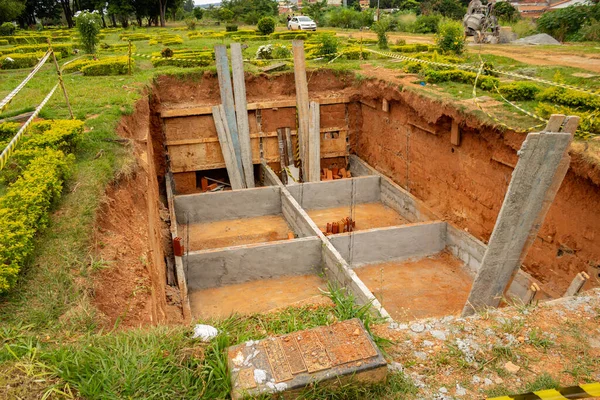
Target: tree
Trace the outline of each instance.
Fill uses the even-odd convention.
[[[218,13],[218,18],[220,21],[229,22],[233,20],[234,16],[234,15],[233,11],[227,8],[221,8]]]
[[[305,13],[310,16],[313,20],[319,24],[321,24],[327,7],[327,0],[323,0],[319,1],[318,0],[314,3],[312,3],[306,7],[304,7]]]
[[[199,7],[195,7],[193,10],[194,17],[198,20],[200,20],[203,18],[204,12],[203,8],[198,6]]]
[[[25,3],[15,0],[0,0],[0,24],[4,22],[11,22],[17,19],[17,18],[25,9]]]
[[[69,28],[73,28],[74,27],[73,14],[71,7],[70,0],[59,0],[66,20]]]
[[[183,9],[187,12],[189,13],[193,12],[194,8],[194,1],[192,0],[185,0],[183,5]]]
[[[502,1],[500,2],[496,2],[494,6],[494,12],[498,19],[502,19],[507,21],[512,22],[516,21],[520,16],[518,11],[512,4],[507,1]]]

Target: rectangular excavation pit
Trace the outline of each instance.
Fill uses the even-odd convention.
[[[321,271],[321,241],[314,236],[281,242],[247,245],[220,249],[191,252],[182,259],[185,267],[192,316],[197,318],[226,317],[234,313],[249,314],[270,311],[292,305],[313,304],[327,301],[318,288],[326,288],[326,283],[319,275]]]
[[[366,230],[329,236],[329,240],[362,281],[375,296],[394,320],[405,321],[421,318],[460,314],[465,304],[475,275],[480,265],[486,246],[470,235],[457,229],[450,224],[439,221],[431,221],[401,226]],[[532,278],[520,270],[507,292],[507,296],[524,300],[527,296],[527,290]]]
[[[365,176],[356,178],[327,181],[288,186],[287,189],[321,231],[326,232],[327,224],[339,221],[347,217],[352,217],[356,224],[354,230],[360,230],[401,225],[411,222],[401,214],[402,209],[393,206],[381,198],[380,176]]]
[[[281,196],[281,189],[277,187],[262,187],[251,189],[175,196],[174,203],[179,233],[189,251],[201,250],[249,244],[286,240],[291,238],[307,236],[295,230],[283,214]]]

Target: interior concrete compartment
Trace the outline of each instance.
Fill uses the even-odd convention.
[[[290,193],[307,212],[309,216],[321,230],[325,231],[328,223],[336,222],[347,217],[352,217],[356,223],[355,230],[361,230],[382,227],[403,225],[409,222],[404,216],[397,211],[397,207],[392,207],[382,202],[381,197],[380,176],[365,176],[363,177],[292,185],[287,187]]]
[[[246,244],[270,242],[289,239],[290,233],[294,236],[302,237],[309,236],[294,228],[286,218],[282,208],[281,191],[279,187],[272,186],[250,189],[175,196],[174,203],[178,229],[184,240],[186,248],[191,251],[226,247]]]
[[[238,246],[218,249],[191,252],[183,257],[192,315],[221,315],[235,309],[234,304],[240,312],[260,312],[302,301],[320,295],[319,288],[325,284],[319,276],[322,269],[321,242],[317,237],[308,237],[280,242]],[[289,296],[277,295],[278,291],[289,290]],[[273,296],[268,295],[272,288]],[[218,299],[223,302],[220,308]]]

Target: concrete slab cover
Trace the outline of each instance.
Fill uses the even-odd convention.
[[[228,348],[228,362],[233,389],[231,398],[239,399],[264,393],[287,392],[299,392],[310,383],[336,379],[374,382],[384,380],[387,372],[386,362],[359,319],[352,319],[324,327],[320,327],[256,341],[252,341]]]
[[[253,217],[281,213],[281,203],[280,188],[276,186],[268,186],[259,188],[196,194],[176,196],[174,200],[175,210],[178,224],[205,222]]]

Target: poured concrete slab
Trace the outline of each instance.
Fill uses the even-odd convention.
[[[327,327],[320,327],[233,346],[228,349],[228,361],[233,389],[232,396],[234,400],[266,393],[283,392],[284,397],[291,398],[310,383],[330,381],[334,384],[348,380],[371,383],[384,380],[387,373],[386,361],[358,319],[354,319],[337,323]]]
[[[402,261],[392,261],[368,265],[353,269],[360,278],[379,300],[394,320],[401,321],[456,314],[460,314],[467,298],[472,284],[472,277],[462,261],[456,258],[447,251],[421,258]]]
[[[355,231],[361,230],[384,227],[403,225],[409,222],[401,216],[393,209],[379,202],[365,203],[355,204],[353,208],[354,214],[354,221],[356,221]],[[309,216],[323,232],[326,230],[327,223],[332,223],[351,216],[351,211],[350,206],[341,206],[332,208],[307,210]]]
[[[311,304],[329,304],[329,299],[320,292],[319,288],[325,290],[327,285],[323,279],[316,275],[302,275],[300,276],[283,276],[278,278],[258,280],[244,283],[211,288],[203,290],[193,291],[189,294],[190,305],[193,318],[207,319],[212,318],[225,318],[234,313],[245,314],[263,313],[291,306],[299,306]]]
[[[215,221],[203,223],[189,224],[189,246],[189,251],[218,248],[257,243],[285,240],[289,238],[289,233],[294,233],[286,221],[282,214],[277,215],[269,215],[239,219]]]

